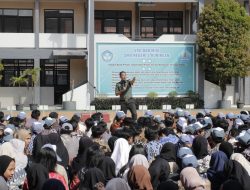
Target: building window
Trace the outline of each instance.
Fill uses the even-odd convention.
[[[23,74],[23,72],[27,69],[33,69],[34,67],[34,60],[32,59],[3,59],[2,62],[4,66],[4,70],[2,72],[3,77],[1,82],[1,86],[6,86],[4,87],[12,86],[11,79],[13,76],[18,77]],[[25,84],[21,85],[24,86]]]
[[[72,10],[45,10],[45,33],[74,33],[74,11]]]
[[[69,60],[67,59],[43,59],[45,60],[41,60],[40,65],[41,68],[40,79],[41,86],[68,86],[69,84],[70,77],[69,68]]]
[[[0,32],[13,33],[33,33],[33,10],[23,9],[0,9]]]
[[[104,33],[123,34],[130,38],[132,29],[131,28],[131,20],[132,16],[131,11],[111,11],[107,10],[103,11],[102,10],[98,10],[96,11],[95,12],[95,33]]]
[[[167,11],[169,12],[163,11],[154,11],[156,12],[150,11],[142,11],[140,12],[141,30],[141,37],[144,38],[157,38],[163,34],[183,34],[183,12],[179,11]]]

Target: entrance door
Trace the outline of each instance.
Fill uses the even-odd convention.
[[[40,66],[41,68],[41,86],[52,87],[54,87],[54,104],[62,104],[62,95],[70,90],[70,72],[69,68],[70,60],[68,59],[47,59],[45,60],[41,60]]]

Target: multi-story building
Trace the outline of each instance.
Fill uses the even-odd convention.
[[[205,0],[0,0],[0,58],[4,66],[3,77],[0,83],[0,101],[3,108],[14,105],[20,101],[27,105],[30,103],[31,96],[26,87],[12,87],[10,82],[11,76],[19,76],[25,69],[37,67],[41,68],[39,82],[35,88],[35,95],[36,103],[44,105],[50,105],[61,104],[63,100],[63,93],[65,100],[74,80],[74,88],[79,87],[85,88],[86,94],[79,94],[78,90],[74,96],[74,100],[85,99],[91,99],[101,91],[99,77],[97,80],[97,62],[99,54],[97,52],[97,44],[102,43],[148,44],[195,44],[197,27],[196,20],[205,3]],[[212,98],[208,96],[205,88],[214,88],[218,91],[216,86],[206,84],[204,73],[201,68],[197,65],[194,56],[194,70],[193,75],[195,82],[192,90],[197,91],[205,98]],[[231,86],[229,86],[228,97],[235,103],[237,96],[237,86],[235,80],[232,80]],[[244,99],[246,104],[250,104],[250,89],[245,89],[244,94]],[[78,101],[77,109],[84,109],[87,102]],[[244,85],[250,85],[250,78],[244,79]],[[241,3],[249,10],[249,3],[245,1]]]

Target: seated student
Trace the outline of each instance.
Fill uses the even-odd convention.
[[[29,155],[29,150],[28,150],[30,142],[31,142],[31,131],[26,129],[19,129],[18,131],[17,129],[16,137],[21,140],[25,142],[24,154],[25,153],[27,155]]]
[[[32,155],[33,150],[33,146],[34,140],[38,134],[42,133],[44,129],[43,124],[40,122],[34,122],[32,125],[31,131],[32,133],[31,140],[28,146],[28,151],[29,155]]]
[[[56,154],[56,147],[55,145],[47,144],[43,146],[39,153],[38,160],[37,158],[37,163],[39,163],[43,165],[44,167],[48,169],[49,174],[49,178],[52,179],[56,179],[62,182],[66,190],[68,190],[68,183],[67,185],[68,177],[66,176],[64,176],[60,174],[56,171],[57,164],[58,160],[59,162],[61,161],[60,157]]]
[[[45,135],[39,134],[34,140],[33,144],[33,148],[32,157],[34,160],[38,159],[38,156],[40,151],[43,146],[43,145],[47,144],[51,144],[56,145],[57,149],[57,153],[60,157],[62,161],[61,163],[66,169],[69,164],[69,157],[68,152],[61,139],[58,133],[51,133],[47,135]]]
[[[246,130],[248,131],[244,131],[239,134],[236,138],[238,139],[237,147],[237,151],[242,153],[246,159],[250,162],[250,129]]]
[[[17,114],[17,118],[19,119],[19,124],[20,128],[24,128],[26,123],[26,113],[22,111]]]
[[[56,123],[56,119],[48,117],[47,116],[44,120],[44,129],[42,133],[42,135],[47,135],[51,133],[58,133],[57,130],[52,126]]]
[[[102,140],[102,135],[106,132],[107,128],[107,124],[104,122],[102,121],[100,122],[96,125],[95,125],[91,128],[92,132],[92,138],[93,142],[94,142],[100,145],[100,148],[106,153],[112,152],[111,151],[108,145],[104,140],[103,138]]]
[[[73,158],[75,158],[77,154],[79,147],[79,140],[76,138],[72,137],[71,133],[73,132],[73,128],[72,124],[68,123],[64,123],[61,128],[60,134],[61,132],[61,138],[63,143],[67,150],[69,155],[69,159],[70,163],[72,162]]]
[[[223,182],[224,182],[231,179],[237,180],[240,184],[240,186],[236,188],[239,189],[241,186],[243,190],[249,190],[250,184],[250,176],[247,171],[238,161],[234,160],[230,160],[225,164],[223,172],[224,177],[225,177]]]
[[[182,134],[179,139],[179,144],[178,142],[179,147],[186,147],[191,148],[192,146],[193,141],[193,137],[191,135],[183,134]]]
[[[183,117],[179,117],[179,118],[176,123],[176,133],[179,138],[183,133],[187,132],[186,131],[187,125],[187,120]]]
[[[234,149],[232,144],[226,141],[223,141],[220,145],[219,150],[223,152],[227,155],[227,156],[229,160],[231,156],[234,152]]]
[[[31,118],[27,120],[26,125],[25,123],[25,128],[29,128],[28,129],[32,127],[32,123],[35,122],[39,121],[39,119],[41,114],[39,110],[33,110],[31,114]]]
[[[206,173],[209,167],[210,160],[211,158],[208,152],[208,143],[206,138],[202,136],[197,136],[194,140],[193,142],[192,149],[195,156],[197,157],[198,161],[198,170],[199,174],[202,174],[202,176],[206,176]]]
[[[147,168],[145,164],[141,164],[144,165],[148,170],[149,165],[147,159],[146,158],[146,152],[144,146],[140,144],[137,144],[133,145],[129,153],[129,156],[128,163],[121,168],[117,176],[118,176],[126,180],[127,182],[127,174],[130,168],[132,167],[129,167],[135,163],[131,164],[130,161],[132,162],[134,162],[130,160],[135,156],[142,155],[144,158],[139,160],[142,160],[145,158],[145,159],[147,160],[143,162],[143,163],[147,163],[148,165],[148,166]]]
[[[116,167],[116,176],[119,173],[120,169],[128,163],[129,158],[129,154],[131,147],[128,141],[124,138],[120,138],[116,140],[113,153],[112,153],[111,157],[115,163]],[[130,138],[132,138],[131,136]]]
[[[153,187],[151,183],[151,179],[150,174],[146,168],[144,166],[140,165],[135,165],[137,166],[133,166],[128,173],[128,183],[132,190],[153,190]]]
[[[176,144],[178,143],[179,139],[175,134],[173,129],[171,128],[166,128],[168,127],[161,129],[159,133],[160,138],[159,142],[163,145],[166,143],[171,143]]]
[[[147,127],[145,130],[145,136],[148,141],[148,142],[145,147],[146,148],[147,156],[148,161],[151,162],[155,159],[155,157],[159,155],[162,147],[162,145],[159,141],[159,130],[157,126],[150,126],[152,127]]]
[[[184,189],[189,190],[205,190],[205,182],[199,175],[196,169],[192,167],[186,167],[181,171],[180,176],[181,182],[184,188]]]
[[[56,179],[62,182],[62,183],[66,190],[68,190],[68,177],[66,172],[65,169],[58,164],[56,163],[61,161],[61,159],[56,153],[56,146],[51,144],[46,144],[40,149],[38,159],[37,157],[36,162],[31,163],[27,169],[27,177],[26,182],[23,189],[26,190],[42,190],[42,188],[45,182],[49,179]]]
[[[218,151],[219,149],[219,145],[220,147],[221,142],[223,142],[225,137],[225,133],[224,129],[220,128],[221,127],[217,127],[212,129],[210,138],[209,139],[208,138],[209,142],[211,148],[210,153],[211,154]]]
[[[13,177],[15,170],[15,160],[12,158],[8,156],[2,155],[4,156],[0,156],[0,189],[3,190],[9,190],[9,188],[7,184],[7,181],[11,179]]]
[[[112,135],[115,131],[116,130],[122,127],[123,120],[125,119],[126,115],[123,111],[120,111],[116,112],[116,115],[113,121],[113,124],[112,122],[110,129]]]
[[[95,125],[97,125],[97,121],[96,123],[92,118],[87,118],[89,119],[86,119],[84,123],[85,123],[86,127],[85,135],[89,137],[91,137],[92,133],[92,127]]]
[[[155,160],[152,162],[148,170],[151,176],[151,182],[153,186],[154,189],[157,189],[158,185],[163,182],[168,180],[170,173],[170,166],[168,162],[168,155],[165,154],[163,149],[162,148],[160,155],[156,156]]]
[[[214,190],[219,190],[221,185],[225,180],[224,169],[225,164],[228,162],[228,158],[226,154],[225,153],[221,151],[217,151],[211,155],[210,166],[207,172],[208,179],[210,180],[211,184],[211,189]]]
[[[60,132],[59,117],[58,113],[56,112],[51,112],[49,115],[50,118],[55,119],[56,122],[52,125],[52,128],[55,129],[59,134]]]
[[[227,120],[226,120],[224,116],[222,118],[218,118],[215,120],[215,124],[213,124],[217,127],[221,127],[220,128],[224,129],[225,133],[228,134],[230,130],[229,128],[229,124]]]
[[[205,134],[204,125],[199,122],[195,122],[193,125],[195,131],[194,134],[196,136],[205,136]]]

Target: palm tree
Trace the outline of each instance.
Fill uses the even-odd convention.
[[[23,73],[23,75],[26,79],[27,77],[28,82],[31,82],[32,92],[32,103],[34,106],[35,102],[35,97],[34,97],[35,95],[34,88],[37,84],[39,80],[39,73],[41,69],[39,68],[34,68],[32,69],[26,69]]]
[[[21,87],[21,85],[29,86],[28,85],[28,79],[26,78],[22,75],[21,75],[17,77],[15,76],[11,77],[10,82],[11,80],[11,84],[12,86],[16,86]],[[21,97],[20,93],[19,95],[19,99],[18,97],[19,101],[19,104],[16,104],[16,107],[20,109],[16,109],[18,110],[22,110]],[[18,92],[20,92],[19,90]]]

